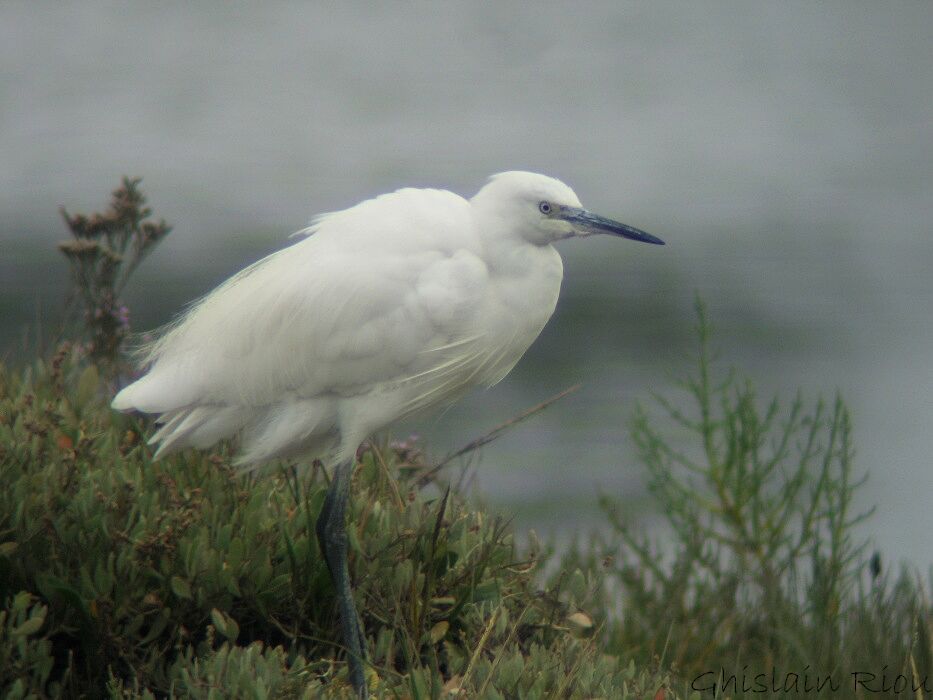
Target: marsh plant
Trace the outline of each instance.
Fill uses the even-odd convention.
[[[226,448],[210,454],[191,451],[153,463],[145,423],[109,410],[105,386],[94,366],[65,348],[50,361],[16,372],[0,370],[0,567],[0,697],[349,697],[332,586],[314,531],[328,482],[320,467],[280,463],[265,473],[237,474]],[[377,698],[640,697],[668,681],[663,673],[645,672],[604,652],[586,606],[593,576],[574,569],[552,587],[538,582],[539,552],[518,550],[504,521],[472,508],[428,474],[434,466],[410,446],[373,443],[362,452],[354,478],[350,534],[351,564],[372,661],[370,685]]]
[[[933,688],[929,630],[933,620],[924,590],[914,574],[906,571],[894,584],[881,571],[879,553],[867,556],[862,526],[872,511],[855,507],[867,475],[856,470],[850,416],[841,398],[807,404],[800,394],[784,405],[776,398],[762,402],[751,381],[731,372],[718,377],[710,351],[710,329],[702,303],[697,302],[699,350],[696,373],[681,382],[685,399],[656,396],[653,405],[636,409],[631,431],[661,523],[650,538],[633,526],[619,501],[605,495],[600,501],[611,531],[587,556],[592,567],[602,562],[605,573],[602,609],[620,613],[607,622],[607,650],[646,663],[657,662],[674,670],[694,690],[731,696],[769,692],[815,692],[817,676],[824,680],[823,694],[870,695],[881,683],[882,669],[928,694]]]
[[[854,473],[850,425],[844,404],[759,403],[748,381],[716,380],[703,342],[698,373],[684,385],[695,406],[661,398],[668,422],[642,408],[634,419],[633,432],[662,521],[648,538],[627,522],[623,506],[607,497],[602,501],[612,529],[598,542],[547,561],[538,546],[520,550],[502,521],[467,505],[424,451],[409,443],[372,443],[361,454],[352,497],[351,565],[372,657],[370,684],[377,698],[568,698],[761,696],[760,675],[773,695],[786,689],[810,696],[818,676],[826,697],[874,697],[895,687],[917,687],[914,697],[929,697],[931,613],[923,585],[909,572],[893,579],[868,558],[853,531],[865,516],[852,506],[861,481]],[[333,592],[312,530],[328,483],[320,466],[280,463],[264,473],[237,474],[225,447],[210,455],[191,451],[153,463],[145,423],[110,411],[101,375],[88,358],[65,347],[50,360],[16,371],[0,369],[0,640],[0,694],[4,697],[346,697],[345,658],[338,644]]]
[[[82,328],[88,352],[93,362],[111,371],[116,369],[123,343],[129,331],[129,310],[120,300],[120,295],[133,272],[171,230],[164,220],[151,221],[151,208],[146,206],[146,199],[139,187],[141,179],[124,177],[121,186],[112,193],[110,205],[106,211],[89,215],[70,214],[62,206],[61,213],[72,238],[59,244],[59,248],[69,261],[72,278],[72,303],[78,303],[82,317]]]

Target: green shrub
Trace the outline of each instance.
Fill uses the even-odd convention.
[[[63,349],[48,365],[40,362],[18,374],[0,368],[0,599],[3,603],[0,645],[0,697],[93,697],[283,697],[338,695],[346,688],[330,580],[313,533],[326,488],[323,469],[280,465],[267,474],[236,474],[224,449],[212,455],[193,452],[155,462],[144,443],[147,427],[137,419],[113,413],[106,404],[110,393],[94,369]],[[578,571],[558,588],[542,591],[535,584],[537,553],[519,556],[503,522],[467,508],[457,494],[441,492],[434,481],[419,487],[428,466],[407,446],[368,446],[355,476],[350,539],[355,591],[372,652],[372,686],[377,697],[475,697],[615,697],[653,691],[666,680],[661,674],[641,672],[602,652],[588,614],[579,608],[597,584]]]
[[[602,566],[606,575],[601,608],[622,613],[606,621],[608,651],[648,664],[658,658],[690,687],[742,698],[743,677],[748,697],[761,697],[757,675],[763,673],[770,692],[773,671],[782,685],[790,674],[799,674],[797,689],[804,691],[804,674],[809,674],[811,688],[830,675],[838,690],[825,683],[824,694],[841,697],[856,693],[853,672],[873,673],[877,680],[857,690],[880,688],[885,666],[889,682],[895,676],[929,694],[933,689],[930,633],[933,615],[922,584],[906,569],[894,583],[881,571],[878,553],[869,560],[855,533],[871,511],[856,512],[855,498],[866,477],[855,473],[849,416],[843,401],[817,402],[808,410],[799,394],[785,409],[777,399],[761,403],[750,380],[715,375],[708,349],[709,329],[702,306],[698,303],[700,350],[696,374],[682,383],[688,400],[678,402],[657,396],[658,411],[638,408],[631,433],[648,476],[648,487],[662,521],[653,538],[642,535],[628,521],[621,503],[607,496],[601,500],[612,530],[596,547],[569,557],[587,568]]]

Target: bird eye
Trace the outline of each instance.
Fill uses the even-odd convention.
[[[552,207],[550,203],[546,201],[541,201],[538,206],[540,212],[546,215],[551,213]]]

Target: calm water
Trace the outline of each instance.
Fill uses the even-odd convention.
[[[564,243],[566,279],[562,301],[544,336],[504,384],[417,428],[441,454],[572,383],[585,383],[577,394],[485,449],[478,471],[478,491],[485,500],[519,513],[518,526],[563,532],[594,521],[597,489],[625,495],[634,509],[643,507],[641,476],[629,445],[626,424],[634,401],[652,390],[667,391],[691,359],[691,298],[698,291],[709,304],[722,357],[749,370],[768,391],[845,394],[853,410],[859,463],[873,474],[865,497],[880,507],[867,532],[889,556],[928,565],[933,493],[933,277],[933,4],[846,3],[664,3],[527,8],[519,3],[479,4],[322,10],[282,2],[269,9],[97,4],[3,3],[0,16],[0,347],[16,348],[24,326],[36,318],[54,327],[63,294],[63,266],[52,246],[64,233],[55,206],[86,210],[100,206],[122,173],[142,175],[155,210],[175,225],[175,232],[140,272],[129,298],[138,330],[163,322],[186,301],[277,246],[316,212],[341,208],[373,194],[404,185],[444,186],[471,195],[490,173],[519,167],[553,174],[571,183],[588,207],[658,234],[670,243],[664,250],[610,239]]]

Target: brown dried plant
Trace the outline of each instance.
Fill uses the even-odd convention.
[[[109,208],[102,213],[72,215],[62,206],[60,212],[73,238],[59,244],[59,248],[69,261],[73,280],[72,301],[80,304],[83,312],[84,333],[87,338],[87,351],[93,362],[111,371],[115,370],[122,345],[129,332],[129,312],[119,297],[129,278],[141,262],[172,229],[164,220],[150,221],[151,211],[139,186],[141,179],[124,177],[121,186],[113,191]]]

